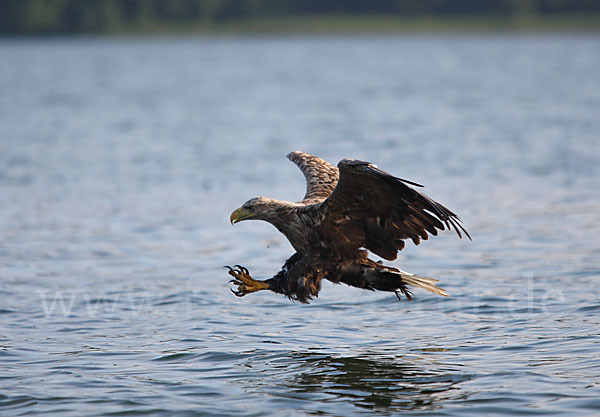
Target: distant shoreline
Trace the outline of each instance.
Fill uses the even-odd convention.
[[[589,14],[585,15],[562,15],[550,16],[532,15],[497,17],[481,16],[440,17],[436,16],[414,17],[403,17],[384,15],[371,15],[365,16],[341,15],[294,17],[270,17],[223,20],[219,22],[211,21],[202,21],[182,23],[163,21],[139,21],[126,24],[118,24],[108,27],[101,31],[82,31],[78,32],[58,31],[18,33],[1,33],[0,37],[53,35],[109,35],[204,34],[345,34],[360,33],[364,34],[407,33],[498,32],[529,32],[600,31],[600,14]]]

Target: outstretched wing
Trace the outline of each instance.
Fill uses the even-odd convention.
[[[304,203],[315,203],[320,202],[327,198],[335,188],[338,181],[338,169],[324,160],[312,155],[298,151],[293,151],[287,155],[287,158],[298,166],[304,175],[306,180],[306,193],[302,201]]]
[[[331,241],[336,240],[341,249],[356,249],[364,247],[386,260],[394,260],[397,256],[397,251],[402,250],[404,246],[404,240],[409,238],[418,245],[421,239],[428,240],[428,233],[436,236],[439,230],[454,229],[460,238],[462,232],[470,239],[468,232],[463,228],[457,215],[442,205],[416,190],[409,185],[422,187],[415,183],[395,177],[381,170],[371,163],[344,158],[338,165],[340,178],[336,187],[329,197],[319,207],[325,216],[321,226],[322,233],[328,234]]]

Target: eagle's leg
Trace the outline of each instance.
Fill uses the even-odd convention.
[[[248,270],[244,267],[239,265],[234,265],[234,267],[226,266],[224,267],[229,269],[228,274],[235,278],[229,281],[229,282],[238,286],[237,290],[231,290],[236,296],[241,297],[260,290],[269,289],[269,285],[267,282],[253,279],[250,275]]]

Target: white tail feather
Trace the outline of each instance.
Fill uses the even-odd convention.
[[[420,276],[404,271],[400,270],[403,282],[409,286],[418,287],[425,289],[433,293],[446,297],[448,297],[446,290],[435,285],[439,280],[433,278],[429,278]]]

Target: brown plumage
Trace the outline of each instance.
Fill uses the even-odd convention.
[[[251,199],[230,215],[232,224],[248,219],[263,220],[272,224],[286,236],[297,252],[285,262],[281,271],[272,278],[264,281],[254,280],[245,268],[238,265],[228,270],[238,288],[233,292],[240,297],[257,290],[268,289],[304,303],[317,296],[323,279],[364,289],[394,292],[400,299],[400,293],[411,299],[407,286],[421,287],[440,295],[446,295],[445,291],[435,285],[437,280],[414,275],[369,259],[368,251],[388,260],[394,260],[408,238],[417,245],[431,235],[437,235],[439,230],[454,229],[460,238],[463,233],[470,239],[469,235],[453,212],[413,188],[421,185],[392,176],[370,163],[347,158],[339,162],[337,168],[315,156],[296,151],[287,155],[303,172],[307,185],[305,196],[301,202],[293,203],[261,197]]]

